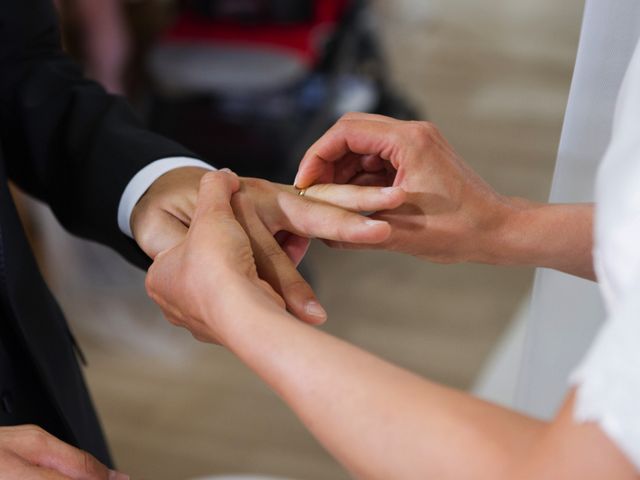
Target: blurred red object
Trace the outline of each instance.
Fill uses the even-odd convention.
[[[226,17],[221,19],[199,14],[194,10],[186,9],[180,14],[174,24],[163,35],[162,42],[171,43],[208,44],[230,44],[243,47],[280,50],[298,57],[298,59],[309,65],[314,65],[319,59],[324,51],[325,43],[330,37],[349,4],[349,0],[316,0],[313,8],[314,14],[310,20],[287,23],[271,22],[247,22]]]

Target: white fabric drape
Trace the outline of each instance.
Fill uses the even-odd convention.
[[[610,140],[615,106],[621,84],[640,34],[640,2],[636,0],[587,0],[575,69],[563,129],[550,200],[554,202],[580,202],[593,200],[596,171]],[[603,304],[596,284],[550,270],[540,269],[536,275],[527,327],[526,339],[516,397],[516,408],[540,417],[550,418],[557,409],[568,388],[569,375],[584,355],[605,318]]]

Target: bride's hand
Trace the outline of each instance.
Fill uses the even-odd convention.
[[[225,344],[225,337],[228,326],[246,316],[271,310],[285,311],[285,303],[268,283],[258,277],[250,242],[243,228],[237,221],[230,203],[232,195],[240,189],[240,181],[235,174],[224,172],[206,173],[202,179],[195,213],[188,232],[183,240],[176,246],[157,255],[147,275],[146,286],[149,296],[160,306],[168,320],[175,325],[185,327],[200,341]]]
[[[464,162],[434,125],[427,122],[402,121],[378,115],[352,113],[344,116],[310,148],[301,162],[296,180],[296,186],[306,187],[315,183],[328,183],[401,187],[407,194],[405,203],[395,210],[382,212],[371,218],[389,222],[392,232],[386,240],[374,245],[361,245],[332,241],[332,245],[347,248],[379,248],[406,253],[436,262],[449,263],[468,261],[496,263],[504,253],[505,226],[520,209],[514,200],[498,194]],[[322,199],[322,195],[311,195],[318,199]]]

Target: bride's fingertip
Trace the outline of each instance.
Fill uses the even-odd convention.
[[[295,188],[300,190],[304,188],[309,188],[308,175],[302,165],[301,166],[298,171],[294,180],[293,185]]]
[[[299,171],[296,175],[295,180],[294,178],[293,186],[298,189],[300,188],[299,185],[299,178],[301,175]]]
[[[236,173],[232,170],[228,168],[224,168],[220,170],[220,171],[232,176],[232,177],[237,178],[239,178],[238,174]]]

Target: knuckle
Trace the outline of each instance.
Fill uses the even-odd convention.
[[[152,265],[147,274],[145,278],[145,282],[144,283],[147,294],[152,300],[156,301],[157,297],[155,287],[155,271],[153,265]]]
[[[163,310],[163,313],[165,317],[170,324],[174,326],[182,326],[182,322],[179,321],[177,317],[172,314],[172,313],[165,310]]]
[[[258,178],[249,178],[247,179],[246,180],[247,184],[256,188],[267,190],[267,189],[271,189],[272,185],[272,183],[267,180]]]
[[[33,424],[26,424],[21,427],[24,430],[29,431],[44,432],[44,431],[39,425]]]
[[[273,188],[271,182],[263,179],[257,178],[247,177],[242,179],[242,184],[240,192],[246,194],[244,195],[245,201],[250,200],[249,195],[258,193],[262,193],[270,190]]]
[[[435,124],[433,122],[427,121],[412,121],[411,123],[415,124],[418,128],[420,128],[423,132],[431,134],[437,132],[437,128]]]
[[[349,111],[341,116],[340,121],[346,121],[353,120],[357,118],[361,115],[361,113],[353,111]]]
[[[48,449],[51,438],[43,429],[39,429],[29,431],[29,442],[35,449],[40,450],[44,450]]]
[[[394,128],[389,131],[387,135],[388,143],[391,145],[402,145],[413,142],[414,140],[411,133],[407,127],[402,129],[398,128]]]
[[[152,295],[157,293],[158,286],[160,282],[159,280],[160,274],[159,270],[161,270],[160,264],[161,260],[160,258],[163,254],[162,253],[157,255],[154,261],[149,268],[145,277],[145,288],[148,294]]]
[[[348,124],[349,120],[342,117],[332,128],[331,126],[330,132],[334,134],[338,137],[344,136],[348,127],[347,122]]]
[[[430,143],[433,136],[435,132],[435,127],[432,123],[424,121],[415,121],[409,123],[406,128],[408,135],[411,137],[413,141],[417,141],[423,143]]]
[[[215,339],[211,336],[210,335],[203,332],[194,330],[190,330],[190,332],[193,338],[197,341],[203,343],[215,343]]]

